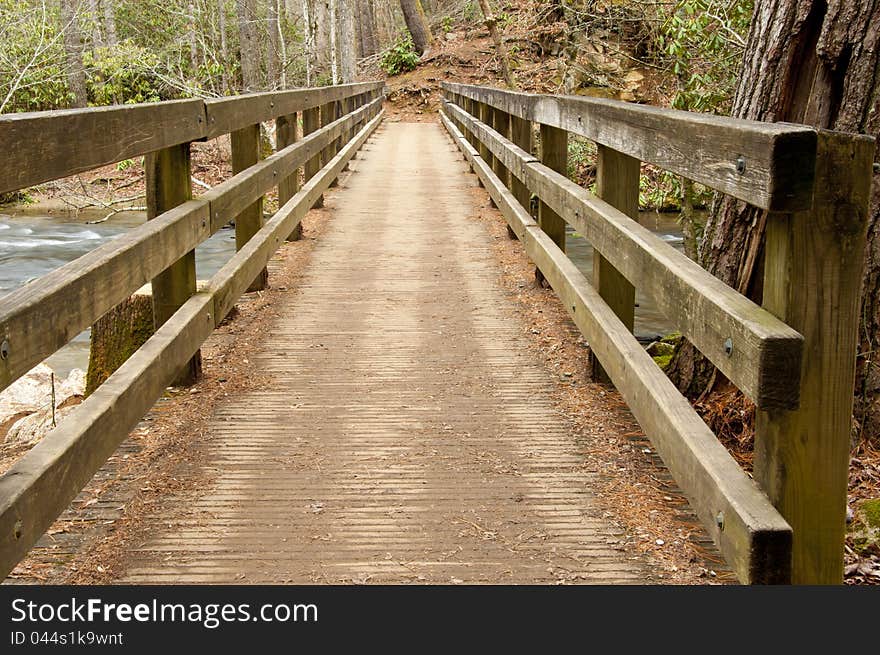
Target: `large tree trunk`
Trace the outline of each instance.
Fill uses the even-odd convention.
[[[227,65],[229,60],[228,53],[228,40],[226,24],[226,5],[225,0],[217,0],[218,22],[218,28],[220,40],[220,49],[221,59],[223,63],[221,67],[221,76],[222,94],[225,95],[229,92],[228,67]]]
[[[102,0],[106,41],[106,45],[111,48],[118,45],[118,38],[115,17],[114,0]]]
[[[880,3],[861,0],[802,0],[776,0],[757,3],[732,111],[734,117],[758,120],[805,123],[823,128],[880,136]],[[762,251],[766,213],[725,196],[715,201],[699,250],[700,264],[724,281],[760,303],[762,294]],[[880,182],[875,175],[867,244],[856,382],[856,414],[864,435],[880,435],[880,249]],[[681,390],[692,396],[704,393],[715,376],[713,367],[689,345],[684,345],[674,358],[669,372]]]
[[[83,46],[81,32],[78,24],[79,0],[61,0],[60,4],[62,28],[64,33],[64,44],[67,69],[67,78],[70,89],[74,97],[73,107],[85,107],[88,101],[82,55]]]
[[[358,22],[361,39],[361,52],[363,57],[368,57],[377,53],[378,47],[376,29],[376,24],[373,5],[373,0],[357,0],[358,12]]]
[[[339,34],[339,51],[340,75],[342,83],[352,83],[356,76],[356,57],[354,21],[354,6],[355,0],[340,0],[338,12]]]
[[[420,55],[425,53],[434,40],[428,26],[420,0],[400,0],[400,4],[407,27],[411,35],[416,50]]]
[[[316,0],[312,6],[313,20],[313,32],[315,59],[315,75],[326,74],[331,68],[332,51],[331,36],[331,19],[330,0]]]
[[[243,91],[248,92],[253,92],[261,89],[260,76],[260,48],[257,40],[256,25],[256,14],[254,6],[255,0],[236,0],[236,6],[239,28],[240,51]]]
[[[280,24],[277,4],[277,0],[268,0],[267,5],[267,11],[266,26],[268,38],[267,41],[266,60],[267,68],[267,87],[271,89],[280,87]]]

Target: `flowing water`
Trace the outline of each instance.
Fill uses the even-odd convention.
[[[675,327],[657,307],[651,298],[636,290],[636,303],[634,333],[641,341],[650,341],[674,331]],[[649,229],[678,250],[683,250],[683,237],[676,213],[640,212],[639,223]],[[569,227],[567,232],[566,252],[579,269],[588,279],[592,280],[593,248],[588,242]]]
[[[14,216],[0,213],[0,296],[84,254],[146,220],[143,213],[135,212],[118,215],[103,223],[89,225],[85,221],[101,217],[99,213],[84,214],[74,217],[66,215],[30,215],[25,211]],[[217,271],[235,251],[234,231],[223,228],[196,249],[197,279],[207,279]],[[644,340],[673,331],[673,327],[650,299],[637,291],[635,321],[635,334]],[[46,361],[61,376],[66,376],[72,368],[86,368],[88,363],[89,333],[87,329]],[[638,221],[680,250],[682,238],[676,215],[643,212]],[[567,241],[567,253],[582,272],[591,278],[593,249],[585,239],[569,230]]]
[[[120,214],[103,223],[87,225],[85,221],[104,217],[99,213],[81,213],[76,217],[62,215],[46,216],[18,213],[14,216],[0,213],[0,297],[26,283],[77,258],[111,239],[144,222],[146,218],[142,212]],[[223,228],[196,249],[197,279],[206,279],[213,275],[235,251],[234,231]],[[45,362],[54,369],[59,376],[64,377],[74,368],[84,369],[88,366],[89,330],[85,330]]]

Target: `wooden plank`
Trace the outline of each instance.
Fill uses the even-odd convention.
[[[303,113],[303,134],[306,136],[320,128],[320,108],[307,109]],[[304,167],[304,181],[311,179],[321,167],[321,155],[320,152],[307,161]],[[323,196],[320,196],[315,202],[314,207],[323,207]]]
[[[214,327],[212,298],[200,292],[194,296],[107,380],[43,439],[0,477],[0,577],[5,577],[61,513],[124,439],[193,355]]]
[[[210,235],[209,208],[206,202],[190,201],[109,241],[79,258],[23,286],[0,299],[0,332],[8,347],[8,356],[0,361],[0,390],[5,387],[64,345],[106,313]]]
[[[260,160],[260,124],[254,124],[231,133],[232,157],[232,167],[233,175],[242,172],[256,163]],[[235,218],[236,250],[240,250],[255,233],[259,230],[263,223],[263,208],[262,195],[248,206],[241,210]],[[249,290],[256,291],[265,289],[268,285],[268,270],[262,270],[254,279]]]
[[[514,144],[527,153],[532,153],[533,149],[533,135],[531,122],[527,120],[514,116],[510,116],[510,133],[507,138]],[[511,173],[511,189],[515,198],[527,211],[530,206],[530,200],[531,194],[527,186],[515,175]]]
[[[527,227],[521,240],[529,256],[542,270],[578,327],[602,359],[610,376],[678,483],[687,495],[696,513],[741,581],[745,583],[786,583],[790,576],[791,529],[755,484],[740,468],[683,397],[575,266],[546,234],[536,226]],[[473,160],[477,172],[512,227],[522,222],[522,210],[484,161],[468,153],[464,146],[464,139],[445,114],[442,121],[465,154]]]
[[[3,114],[0,118],[0,150],[3,154],[3,165],[0,169],[0,193],[20,189],[138,156],[173,145],[200,139],[205,135],[205,109],[202,100],[175,101],[134,105],[26,113]]]
[[[228,133],[255,123],[268,121],[280,116],[312,108],[359,93],[382,88],[384,82],[367,82],[332,86],[250,94],[206,101],[205,108],[207,119],[206,138],[213,138]]]
[[[597,171],[597,196],[634,220],[638,220],[639,201],[640,161],[600,144],[598,148]],[[600,295],[611,308],[624,325],[632,332],[634,326],[635,288],[599,251],[595,251],[593,261],[593,285]],[[596,381],[606,382],[610,381],[591,350],[592,377]]]
[[[309,131],[312,126],[308,120],[304,120],[306,136],[294,145],[286,147],[278,152],[237,174],[232,178],[216,186],[200,198],[210,200],[212,227],[215,231],[230,221],[239,213],[265,193],[281,179],[300,166],[306,164],[307,174],[311,172],[309,163],[339,134],[350,124],[362,117],[375,115],[381,103],[374,101],[357,112],[325,127]],[[308,119],[309,109],[304,114],[304,119]]]
[[[230,259],[211,280],[206,289],[215,297],[214,309],[218,324],[230,311],[239,297],[247,288],[248,281],[267,263],[284,238],[312,207],[315,201],[339,174],[345,165],[381,122],[385,114],[380,112],[331,160],[298,191],[235,256]]]
[[[192,199],[190,144],[177,145],[150,153],[145,157],[145,177],[147,212],[147,219],[151,220],[165,212]],[[154,328],[158,330],[196,291],[195,249],[192,249],[166,269],[152,279],[152,293]],[[202,369],[201,355],[198,351],[182,370],[175,383],[180,386],[191,385],[199,379]]]
[[[778,123],[765,123],[654,107],[598,98],[536,95],[475,86],[443,83],[443,88],[504,110],[522,118],[551,125],[585,137],[633,157],[679,174],[762,208],[777,211],[796,211],[811,208],[813,179],[812,173],[816,159],[816,131],[809,127]]]
[[[315,178],[288,203],[233,259],[210,280],[205,290],[193,296],[128,360],[46,437],[0,477],[0,578],[8,574],[120,444],[212,331],[219,318],[214,315],[215,306],[221,298],[220,290],[234,283],[239,296],[309,206],[314,194],[333,177],[382,120],[381,113]],[[206,216],[201,224],[207,229]]]
[[[297,141],[297,113],[276,118],[276,135],[277,149],[281,150]],[[300,169],[296,168],[290,175],[284,176],[278,186],[278,201],[279,207],[288,201],[299,189],[300,181]],[[300,240],[302,233],[301,225],[297,225],[287,237],[288,241]]]
[[[568,136],[567,132],[545,124],[540,124],[540,147],[541,161],[549,168],[567,176],[568,152]],[[538,221],[541,228],[561,250],[565,252],[565,220],[549,205],[541,199],[539,204]],[[546,280],[539,266],[535,271],[535,278],[542,283]]]
[[[792,583],[801,584],[840,584],[843,580],[843,561],[856,347],[864,253],[868,222],[874,141],[867,137],[819,131],[816,200],[810,213],[768,216],[765,253],[764,306],[804,335],[804,364],[800,376],[801,404],[796,411],[759,411],[757,417],[755,439],[755,477],[794,530]]]
[[[792,408],[798,405],[803,338],[799,333],[707,272],[697,264],[620,211],[538,162],[530,155],[452,105],[445,109],[455,114],[504,160],[509,170],[583,235],[632,283],[651,295],[663,313],[735,384],[762,408]]]

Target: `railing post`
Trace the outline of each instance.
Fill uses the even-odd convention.
[[[492,128],[502,136],[506,138],[510,129],[510,115],[506,112],[497,108],[492,108],[491,112]],[[493,156],[493,170],[502,181],[505,187],[510,188],[511,184],[510,182],[511,174],[499,158]]]
[[[857,333],[874,147],[869,138],[819,131],[813,210],[792,214],[770,214],[767,218],[763,306],[804,336],[799,408],[793,411],[758,411],[756,420],[754,470],[756,480],[792,528],[792,584],[841,584],[843,577],[843,556]]]
[[[597,167],[597,195],[601,198],[633,219],[638,220],[639,198],[640,164],[639,160],[597,143],[598,150]],[[634,325],[635,290],[633,285],[597,251],[594,251],[593,266],[593,284],[601,296],[627,328],[632,332]],[[592,352],[590,357],[593,380],[599,382],[610,382],[609,378]]]
[[[260,158],[260,124],[255,124],[231,133],[232,157],[232,165],[233,175],[241,172],[258,162]],[[259,199],[243,210],[235,219],[236,250],[241,250],[253,235],[257,233],[262,226],[263,220],[263,207],[262,198]],[[268,273],[265,267],[250,286],[248,291],[257,291],[267,288],[268,282]]]
[[[567,176],[568,160],[568,133],[564,130],[541,123],[540,125],[541,157],[542,163],[553,170]],[[564,253],[565,249],[565,221],[547,205],[542,201],[539,206],[538,222],[541,228],[560,248]],[[537,267],[535,273],[536,280],[541,284],[545,284],[545,278]]]
[[[147,218],[152,219],[176,206],[192,199],[190,143],[184,143],[149,153],[145,157]],[[153,279],[152,284],[154,324],[156,330],[167,321],[196,291],[195,251],[193,249]],[[181,386],[191,385],[200,377],[202,368],[201,352],[197,351],[180,373],[175,383]]]
[[[321,111],[321,127],[325,127],[336,120],[337,106],[336,101],[332,101],[322,106]],[[336,139],[329,142],[327,146],[322,153],[322,166],[326,165],[336,154]],[[337,181],[334,178],[328,186],[333,187],[337,185]]]
[[[320,107],[313,107],[303,111],[303,135],[304,137],[318,130],[320,126]],[[304,182],[310,180],[321,169],[321,153],[317,153],[304,164]],[[314,203],[313,208],[323,207],[323,193]]]
[[[297,113],[276,117],[276,131],[277,149],[281,150],[297,141]],[[278,199],[279,209],[299,191],[299,169],[295,169],[291,174],[280,181],[278,187]],[[287,241],[300,240],[302,233],[302,227],[300,222],[287,237]]]
[[[516,145],[528,153],[533,153],[533,134],[531,121],[509,114],[508,138]],[[520,205],[530,214],[531,194],[527,186],[511,173],[510,178],[510,190]],[[508,225],[507,230],[508,236],[512,239],[516,239],[517,235]]]

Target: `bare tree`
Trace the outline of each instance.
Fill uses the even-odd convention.
[[[432,43],[433,39],[420,0],[400,0],[400,4],[407,27],[411,35],[416,50],[420,55],[424,54]]]
[[[103,14],[104,20],[105,42],[108,47],[115,47],[118,43],[118,38],[115,17],[115,13],[114,0],[102,0]]]
[[[67,71],[68,83],[74,98],[73,107],[85,107],[88,102],[84,68],[82,56],[83,48],[82,38],[78,22],[78,18],[80,10],[80,2],[76,0],[61,0],[60,5],[61,26],[64,36],[65,55],[67,60]]]
[[[240,54],[243,90],[247,92],[259,91],[261,87],[260,78],[260,50],[256,33],[256,14],[254,6],[254,0],[236,0],[236,8],[239,28]]]
[[[492,10],[488,0],[478,0],[484,17],[484,21],[489,31],[495,45],[496,52],[499,60],[503,78],[508,87],[515,90],[517,87],[510,69],[508,54],[501,35],[497,25],[497,20]]]
[[[376,24],[373,6],[373,0],[356,0],[358,12],[358,19],[357,23],[360,37],[360,51],[362,57],[368,57],[377,53],[379,48],[377,43]]]
[[[268,36],[266,54],[267,88],[277,88],[280,84],[280,38],[281,38],[277,0],[267,0],[266,29]]]
[[[355,0],[339,0],[339,26],[340,42],[339,53],[341,81],[345,83],[353,82],[356,76],[356,57],[354,19]]]

